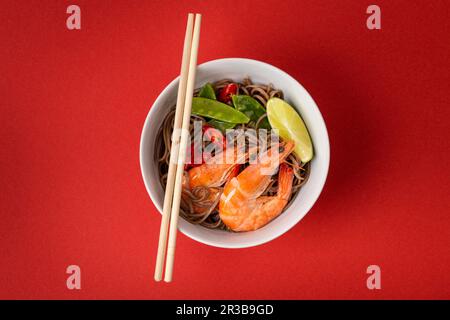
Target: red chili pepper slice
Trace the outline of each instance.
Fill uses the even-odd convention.
[[[226,144],[225,142],[225,138],[221,131],[206,124],[202,126],[202,131],[205,137],[212,143],[216,144],[221,145],[224,150]],[[190,160],[187,157],[186,162],[184,169],[187,170],[199,166],[207,161],[204,154],[200,164],[199,162],[199,158],[194,158],[195,154],[195,146],[193,141],[189,147],[190,149]]]
[[[193,141],[190,146],[187,147],[190,149],[187,154],[186,157],[186,162],[184,168],[184,170],[188,170],[195,167],[199,166],[204,163],[203,159],[200,159],[196,153],[195,155],[195,145]],[[189,152],[190,154],[190,160],[189,157]]]
[[[205,137],[213,143],[219,144],[224,144],[224,137],[222,133],[217,129],[211,126],[205,124],[202,128],[203,133]]]
[[[206,124],[202,127],[204,137],[207,140],[211,141],[212,144],[219,146],[220,151],[225,149],[226,142],[225,144],[225,138],[221,131],[213,127]],[[203,162],[207,162],[211,156],[211,154],[205,153],[203,155]]]
[[[233,83],[231,83],[226,86],[220,91],[218,99],[222,102],[227,103],[231,101],[231,96],[237,94],[238,88],[237,84]]]

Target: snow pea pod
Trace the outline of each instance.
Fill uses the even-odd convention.
[[[223,132],[226,132],[227,129],[231,129],[235,127],[237,123],[233,123],[221,121],[213,119],[212,118],[209,122],[208,120],[208,124],[217,129],[218,129]]]
[[[216,100],[216,96],[213,88],[211,84],[210,83],[206,83],[200,90],[198,96],[200,97]]]
[[[226,122],[235,123],[248,123],[250,119],[246,115],[232,107],[218,101],[200,97],[194,97],[192,101],[192,114],[195,114],[201,116]]]
[[[232,99],[234,107],[239,111],[243,113],[252,121],[256,122],[262,116],[266,113],[265,109],[260,103],[250,96],[246,95],[232,95]],[[271,127],[269,123],[267,118],[265,118],[259,123],[259,128],[271,129]]]

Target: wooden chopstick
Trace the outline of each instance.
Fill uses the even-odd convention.
[[[183,113],[185,106],[186,90],[189,68],[189,64],[191,57],[191,52],[192,38],[194,19],[194,14],[190,13],[188,17],[184,43],[181,67],[179,84],[174,123],[174,130],[172,134],[172,142],[170,154],[170,159],[164,199],[162,220],[161,221],[157,255],[154,278],[156,282],[162,280],[162,276],[164,261],[166,250],[166,246],[172,203],[175,179],[175,174],[177,170],[180,136],[179,131],[182,125]]]
[[[195,21],[190,58],[187,84],[183,116],[181,140],[179,149],[177,166],[173,196],[172,208],[170,217],[169,238],[166,261],[164,281],[169,283],[172,279],[174,258],[176,242],[177,230],[180,205],[182,189],[182,181],[184,170],[184,166],[189,135],[189,129],[192,103],[195,81],[200,32],[201,20],[201,14],[195,14]]]

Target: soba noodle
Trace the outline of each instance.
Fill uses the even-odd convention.
[[[205,187],[196,187],[191,190],[183,188],[180,210],[180,215],[188,221],[194,224],[199,224],[207,228],[216,229],[229,230],[220,218],[217,206],[221,195],[222,187],[213,188]],[[157,163],[161,186],[165,189],[170,158],[171,137],[174,125],[175,107],[173,107],[171,111],[167,114],[157,134],[155,153],[155,159]],[[265,85],[253,84],[250,79],[244,79],[241,84],[229,79],[223,79],[212,84],[216,93],[229,84],[235,82],[238,86],[238,94],[249,95],[258,101],[265,107],[268,100],[273,97],[283,98],[283,93],[270,85]],[[292,152],[285,161],[288,165],[292,167],[294,172],[294,177],[292,189],[292,194],[289,200],[288,207],[302,186],[306,183],[310,172],[310,163],[303,164],[299,158]],[[262,195],[271,196],[276,195],[278,188],[278,178],[276,174],[271,182]],[[268,114],[264,114],[255,122],[250,122],[246,124],[238,125],[235,129],[258,129],[261,122]],[[190,132],[193,137],[194,125],[194,121],[201,121],[202,125],[207,122],[205,118],[191,114]],[[194,206],[198,208],[204,208],[204,210],[200,213],[194,211]],[[209,198],[212,190],[217,195],[211,200]],[[194,96],[198,95],[199,90],[195,90]],[[187,171],[184,178],[188,179]],[[270,140],[270,134],[266,139]],[[267,145],[270,145],[270,141],[267,141]]]

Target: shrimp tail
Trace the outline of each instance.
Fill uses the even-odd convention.
[[[292,187],[294,175],[293,169],[288,165],[284,163],[280,165],[278,176],[278,182],[279,186],[277,196],[279,198],[286,201],[290,198],[292,191]]]

